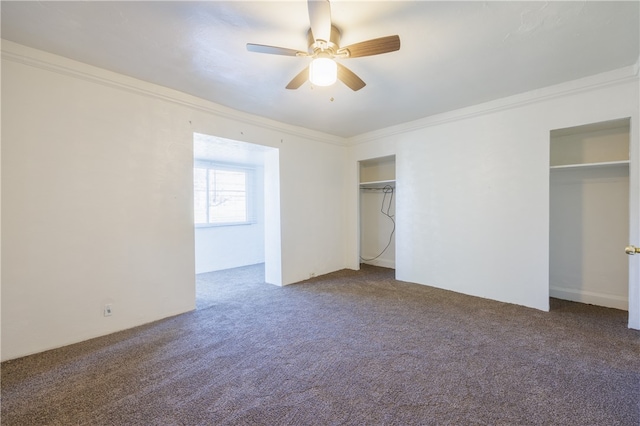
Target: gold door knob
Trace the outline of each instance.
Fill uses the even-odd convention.
[[[630,245],[625,248],[625,253],[629,255],[631,255],[640,254],[640,247],[636,247],[632,245]]]

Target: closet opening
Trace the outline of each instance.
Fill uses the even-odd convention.
[[[359,161],[359,249],[360,263],[395,269],[395,233],[396,225],[395,212],[396,192],[395,155]]]
[[[630,239],[630,186],[629,179],[630,157],[630,119],[616,120],[550,131],[550,247],[549,296],[555,298],[625,310],[629,310],[629,259],[624,250]]]

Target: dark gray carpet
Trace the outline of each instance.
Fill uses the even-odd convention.
[[[640,332],[626,329],[627,312],[555,300],[549,313],[397,281],[390,270],[365,265],[359,272],[345,270],[283,288],[264,284],[260,265],[236,272],[246,275],[243,283],[234,281],[230,272],[199,275],[198,305],[206,308],[130,330],[2,364],[2,425],[391,425],[640,425]]]

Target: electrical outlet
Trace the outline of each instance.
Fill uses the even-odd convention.
[[[103,313],[105,317],[110,316],[111,316],[113,312],[111,304],[105,304],[103,309]]]

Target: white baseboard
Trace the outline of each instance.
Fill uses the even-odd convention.
[[[369,261],[361,261],[361,263],[388,268],[395,269],[395,260],[386,259],[382,259],[378,258],[380,259],[376,259]]]
[[[627,311],[629,302],[627,297],[613,295],[595,292],[592,292],[575,289],[550,286],[549,292],[550,296],[555,298],[600,306],[619,309]]]

